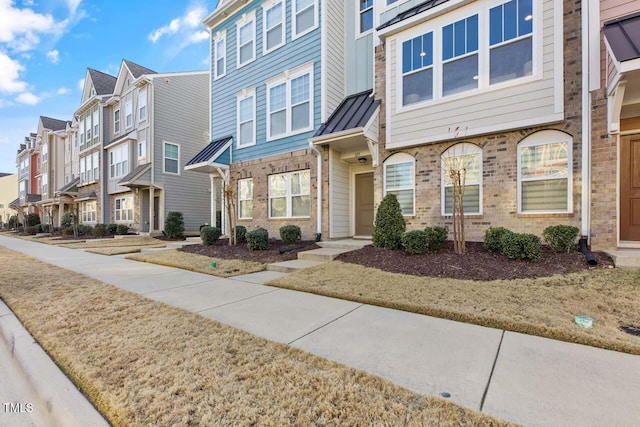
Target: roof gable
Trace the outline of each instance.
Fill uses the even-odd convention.
[[[114,95],[121,95],[126,86],[128,86],[127,79],[132,81],[139,78],[144,75],[157,74],[156,72],[145,67],[139,65],[127,60],[123,59],[120,68],[117,78],[114,91]]]
[[[43,116],[40,117],[39,129],[47,129],[52,131],[56,131],[65,130],[67,125],[67,121]]]

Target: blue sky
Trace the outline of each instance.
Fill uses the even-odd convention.
[[[203,18],[215,8],[217,0],[209,1],[199,0],[180,2],[165,0],[0,0],[0,172],[16,173],[15,156],[18,147],[28,133],[37,131],[38,116],[47,116],[70,121],[73,113],[80,105],[83,81],[87,66],[116,76],[122,59],[127,59],[158,72],[207,70],[209,65],[207,35],[201,24]]]

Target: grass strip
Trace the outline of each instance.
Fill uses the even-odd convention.
[[[0,270],[0,295],[41,345],[115,426],[170,425],[379,425],[500,426],[509,424],[440,399],[417,395],[378,377],[309,354],[298,349],[271,342],[190,312],[170,307],[64,269],[59,268],[0,247],[0,262],[13,268]]]
[[[589,271],[534,279],[502,280],[484,282],[413,276],[385,272],[377,269],[336,261],[327,264],[305,269],[272,281],[268,285],[301,291],[464,322],[640,355],[640,338],[624,333],[619,329],[621,325],[640,326],[640,272],[614,269]],[[587,315],[595,319],[595,328],[583,329],[575,324],[574,315]]]
[[[139,253],[142,248],[149,248],[149,246],[143,246],[141,247],[122,247],[104,248],[86,249],[86,252],[109,256],[127,254]]]
[[[67,244],[66,247],[73,249],[102,248],[115,247],[141,246],[152,247],[166,247],[166,244],[156,239],[148,237],[131,237],[129,238],[121,238],[90,240],[80,243],[75,242],[72,244]]]

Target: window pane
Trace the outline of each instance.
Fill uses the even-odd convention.
[[[393,189],[395,188],[412,186],[414,182],[413,164],[408,162],[407,163],[391,164],[386,166],[386,186],[387,190]]]
[[[253,57],[253,42],[250,42],[240,48],[240,63],[242,64],[252,59]]]
[[[244,179],[246,180],[241,180],[239,181],[240,191],[240,198],[243,200],[252,199],[253,195],[253,184],[252,180],[248,179]]]
[[[313,27],[315,18],[315,7],[310,7],[304,11],[300,12],[296,15],[296,33],[300,33],[312,27]]]
[[[403,76],[403,105],[408,105],[419,102],[432,99],[433,95],[433,68],[422,70],[411,74]]]
[[[309,100],[309,81],[310,77],[308,73],[304,75],[296,78],[291,81],[291,101],[293,105]]]
[[[270,103],[269,107],[270,111],[277,111],[286,108],[286,84],[284,83],[277,86],[270,88],[270,94],[269,92],[270,98],[269,103]]]
[[[403,60],[403,73],[406,73],[412,70],[412,58],[411,54],[412,50],[412,40],[408,40],[408,41],[403,42],[402,50]]]
[[[286,217],[286,198],[272,198],[270,204],[271,217]]]
[[[296,196],[292,197],[292,216],[309,216],[310,212],[310,197],[307,195],[303,196]]]
[[[460,155],[453,157],[447,157],[443,160],[444,178],[445,185],[448,186],[452,185],[452,182],[450,174],[450,170],[465,170],[464,180],[463,184],[467,185],[474,184],[479,184],[480,180],[480,154],[470,154],[466,155]]]
[[[476,54],[464,58],[447,63],[443,65],[443,95],[446,96],[465,91],[477,88],[478,84],[477,75],[478,77],[478,56]]]
[[[532,75],[532,37],[527,38],[504,45],[491,49],[490,56],[490,83],[493,84],[521,77]]]
[[[244,99],[240,101],[239,106],[240,111],[239,117],[239,121],[242,123],[253,119],[254,111],[254,107],[253,105],[254,101],[254,97],[249,97]]]
[[[299,129],[303,129],[309,127],[309,119],[310,105],[309,102],[292,107],[292,130],[294,131]]]
[[[475,51],[478,49],[478,15],[474,15],[466,19],[466,51],[467,53]]]
[[[267,32],[266,42],[267,46],[266,45],[267,50],[274,48],[282,43],[282,24],[279,24]]]
[[[360,33],[365,32],[373,28],[373,9],[370,9],[365,11],[360,14]]]
[[[282,22],[282,3],[279,3],[266,11],[266,28],[269,29],[273,28],[276,25]]]
[[[252,21],[246,23],[240,27],[239,34],[239,45],[243,45],[247,43],[253,39],[253,22]]]
[[[249,144],[253,142],[253,120],[240,124],[240,145]]]
[[[177,160],[169,159],[165,159],[165,171],[167,172],[174,173],[178,173],[178,164]]]
[[[270,177],[269,181],[270,189],[270,196],[273,197],[286,196],[286,177],[283,175],[274,175]]]
[[[454,24],[454,56],[462,55],[466,53],[466,29],[465,20],[461,20]]]
[[[291,188],[292,194],[310,194],[310,174],[307,170],[307,172],[303,172],[297,173],[292,175],[291,182]]]
[[[286,133],[286,110],[282,110],[271,114],[270,119],[270,136],[280,135]]]
[[[517,15],[516,0],[511,1],[503,5],[504,17],[504,41],[506,41],[517,37]]]
[[[501,5],[490,9],[490,45],[494,45],[503,41],[503,32],[502,23],[503,25],[502,16],[502,12],[503,6]]]
[[[218,75],[218,76],[224,73],[225,72],[224,67],[224,58],[223,58],[216,60],[216,75]]]
[[[422,37],[422,51],[421,55],[422,59],[422,67],[429,66],[433,64],[433,32],[426,33]]]
[[[533,29],[532,2],[531,0],[518,0],[518,35],[520,36],[532,33]]]
[[[479,185],[467,185],[464,190],[463,201],[463,209],[465,214],[479,214],[480,210]],[[448,186],[445,190],[445,214],[452,214],[452,204],[453,188]]]
[[[241,201],[240,204],[240,217],[243,218],[251,218],[252,216],[253,204],[251,200],[246,200],[248,201]]]
[[[413,215],[413,190],[399,190],[397,191],[387,191],[387,194],[395,194],[397,198],[400,205],[401,209],[403,215]]]
[[[522,148],[520,155],[521,179],[543,178],[566,178],[568,175],[568,160],[567,143],[561,143],[532,146]]]
[[[567,201],[567,179],[554,179],[552,180],[546,180],[522,182],[522,211],[564,211],[568,210]]]

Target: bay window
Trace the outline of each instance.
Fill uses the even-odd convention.
[[[119,177],[125,175],[129,172],[128,157],[129,153],[128,145],[125,144],[113,149],[109,153],[110,178],[114,178]]]

